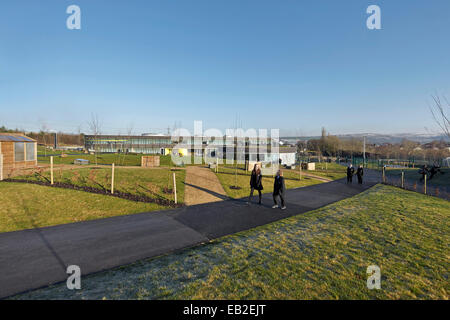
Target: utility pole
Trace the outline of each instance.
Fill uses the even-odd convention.
[[[365,168],[366,160],[366,153],[365,155],[366,149],[366,138],[364,135],[363,140],[363,163]]]

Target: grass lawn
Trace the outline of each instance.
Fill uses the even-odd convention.
[[[16,297],[27,299],[255,299],[448,299],[450,287],[448,279],[450,269],[448,251],[450,240],[450,202],[384,185],[379,185],[356,196],[316,210],[280,221],[213,241],[208,244],[184,250],[178,253],[144,261],[86,277],[82,281],[82,289],[78,291],[67,290],[65,284],[53,286]],[[381,290],[369,290],[366,286],[367,277],[366,270],[369,265],[378,265],[381,269]]]
[[[118,166],[141,166],[141,160],[142,154],[126,154],[104,153],[102,154],[97,154],[97,164],[102,165],[110,165],[113,163]],[[54,164],[73,164],[75,159],[85,159],[90,161],[90,164],[96,164],[95,155],[81,153],[76,155],[68,155],[65,157],[58,156],[54,156]],[[172,166],[171,155],[165,156],[160,155],[160,166]],[[48,156],[46,157],[38,157],[38,162],[43,163],[50,164],[50,157]],[[54,154],[60,154],[60,151],[55,151]],[[66,154],[71,154],[71,151],[67,151]],[[53,152],[47,152],[48,155]]]
[[[164,188],[173,189],[173,173],[175,172],[176,176],[177,190],[177,199],[179,203],[183,203],[184,199],[184,192],[185,170],[183,169],[155,168],[123,168],[117,167],[115,170],[115,190],[136,195],[144,195],[151,198],[163,198],[169,200],[174,200],[173,193],[164,192]],[[111,168],[84,168],[80,167],[80,169],[54,169],[54,182],[60,182],[67,183],[79,186],[85,186],[103,189],[110,190],[111,186]],[[24,179],[32,181],[45,181],[45,179],[37,175],[31,175],[16,177],[16,179]],[[40,174],[48,179],[51,172],[47,171]]]
[[[85,153],[83,151],[75,150],[69,150],[65,151],[59,150],[53,150],[48,148],[44,148],[44,146],[38,145],[37,148],[37,153],[38,157],[40,155],[59,154],[59,155],[62,153],[75,154],[79,154],[81,155]]]
[[[83,221],[109,217],[164,209],[164,208],[155,204],[130,201],[113,197],[72,190],[42,186],[29,184],[19,183],[0,182],[0,232],[5,232]]]
[[[250,192],[250,172],[246,172],[245,170],[238,168],[238,173],[236,177],[234,168],[228,167],[223,167],[219,167],[219,173],[216,174],[225,191],[229,197],[236,198],[240,198],[248,196]],[[321,181],[308,177],[302,177],[302,180],[298,180],[298,176],[290,175],[290,174],[286,172],[285,179],[286,188],[288,189],[302,187],[320,183]],[[273,191],[274,178],[271,176],[263,176],[262,183],[264,188],[263,193],[272,193]],[[232,189],[232,186],[236,186],[236,180],[238,185],[242,189]]]

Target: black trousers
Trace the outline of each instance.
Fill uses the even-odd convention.
[[[351,184],[352,180],[352,175],[347,175],[347,182],[349,183],[350,182]]]
[[[362,176],[358,175],[357,176],[359,185],[360,184],[362,184]]]
[[[281,202],[281,207],[284,207],[285,205],[284,195],[281,193],[277,193],[279,194],[273,194],[273,198],[275,206],[276,205],[278,205],[277,198],[278,197],[280,198]]]
[[[253,196],[254,190],[255,190],[252,186],[251,191],[249,197],[248,202],[251,202],[251,200]],[[262,195],[261,190],[257,190],[259,195],[259,203],[261,203]]]

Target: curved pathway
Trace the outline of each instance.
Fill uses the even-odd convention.
[[[273,199],[270,194],[263,194],[263,205],[246,205],[246,199],[220,201],[183,207],[177,209],[129,215],[35,229],[4,233],[0,233],[0,298],[12,295],[67,280],[66,268],[70,265],[80,266],[82,275],[88,274],[123,265],[129,264],[139,260],[153,257],[200,244],[222,236],[249,229],[292,216],[300,214],[355,195],[373,186],[377,178],[363,185],[347,184],[342,180],[335,181],[286,191],[287,210],[271,209]],[[220,198],[221,194],[217,192],[216,197]]]

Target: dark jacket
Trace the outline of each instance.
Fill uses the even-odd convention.
[[[274,180],[274,189],[273,194],[276,195],[280,194],[284,195],[284,192],[286,188],[285,185],[284,177],[280,176],[276,176]]]
[[[258,174],[254,171],[252,171],[250,182],[250,187],[255,189],[256,190],[263,190],[262,181],[262,175],[260,174]]]
[[[354,168],[352,167],[347,167],[347,176],[353,176],[354,174]]]
[[[357,175],[359,176],[363,176],[363,172],[364,174],[363,169],[364,168],[358,168],[357,171]]]

